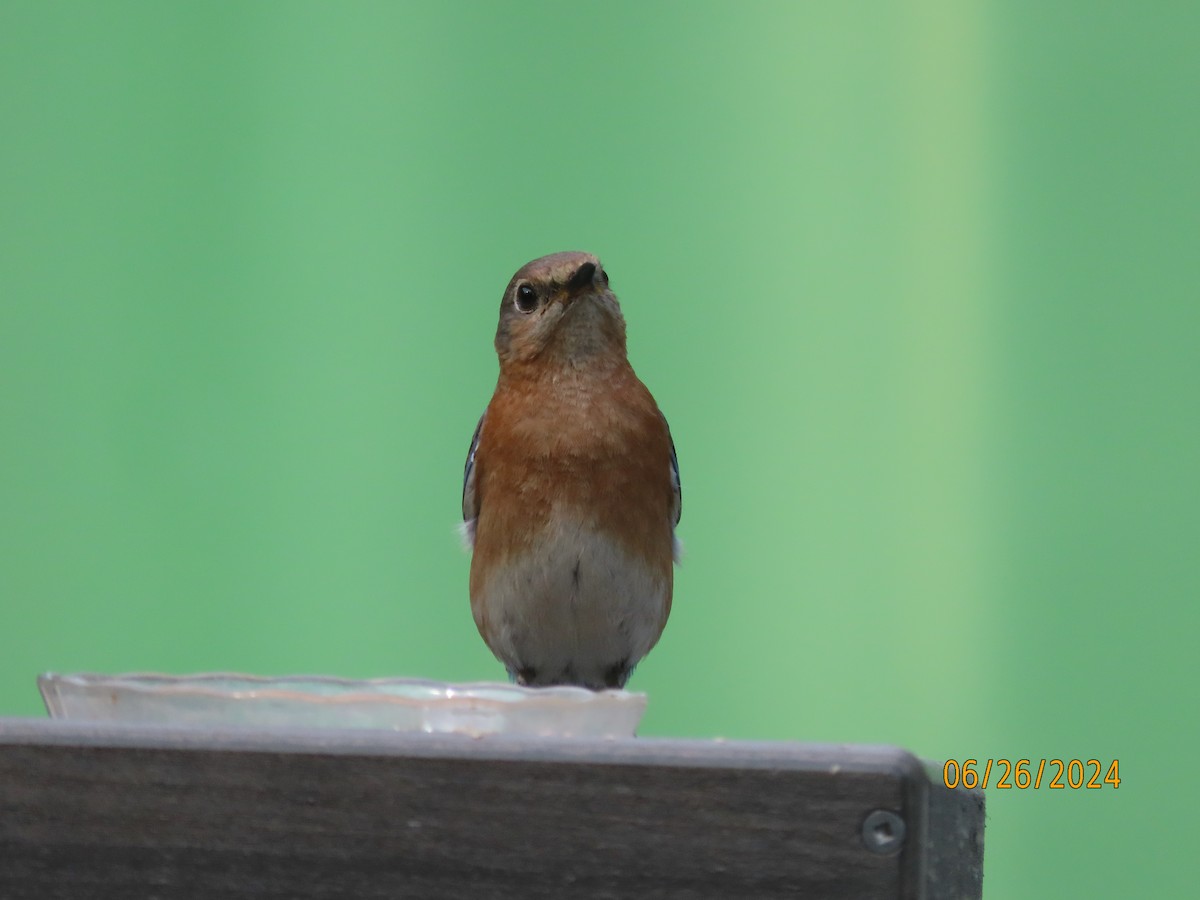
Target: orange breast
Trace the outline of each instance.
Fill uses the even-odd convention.
[[[482,595],[489,573],[532,551],[539,543],[552,521],[578,521],[580,529],[606,535],[667,585],[668,611],[673,557],[669,432],[654,400],[628,366],[604,379],[561,374],[552,382],[500,383],[487,411],[475,464],[479,509],[470,584],[473,609]],[[475,609],[476,619],[482,629],[487,610]]]

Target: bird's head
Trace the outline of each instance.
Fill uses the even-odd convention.
[[[518,270],[509,283],[502,301],[495,343],[502,370],[537,361],[552,365],[581,366],[610,359],[624,362],[626,350],[625,324],[617,299],[609,288],[609,279],[596,256],[582,252],[561,252],[533,260]]]

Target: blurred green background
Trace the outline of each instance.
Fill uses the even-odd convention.
[[[1119,758],[1119,791],[988,791],[987,897],[1184,897],[1194,889],[1192,753],[1197,739],[1200,323],[1200,6],[1193,3],[457,3],[4,3],[0,4],[0,715],[43,715],[33,680],[40,670],[308,672],[497,680],[504,675],[474,631],[465,591],[469,559],[455,539],[464,451],[497,373],[491,344],[500,294],[512,272],[531,257],[583,248],[602,256],[629,320],[631,358],[671,421],[683,471],[685,556],[669,629],[630,685],[651,695],[643,734],[896,743],[931,758]]]

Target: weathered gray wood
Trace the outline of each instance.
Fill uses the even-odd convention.
[[[947,789],[942,780],[941,764],[927,768],[932,785],[930,796],[930,829],[926,857],[927,863],[926,886],[929,900],[956,900],[960,898],[978,898],[982,896],[985,810],[983,790]]]
[[[356,731],[225,731],[88,725],[0,719],[0,897],[45,899],[142,897],[571,898],[945,898],[975,895],[934,892],[926,885],[954,881],[953,838],[965,821],[982,831],[982,808],[953,807],[956,825],[943,836],[941,857],[931,858],[930,837],[944,833],[929,811],[943,809],[951,792],[930,783],[917,759],[901,750],[883,747],[635,739],[618,741],[478,739]],[[895,811],[904,821],[905,837],[899,853],[869,851],[861,835],[865,816],[877,809]]]

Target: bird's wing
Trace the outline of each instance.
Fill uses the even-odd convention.
[[[475,467],[475,458],[479,443],[482,426],[487,412],[480,418],[473,435],[464,468],[462,503],[463,527],[463,534],[466,541],[473,547],[476,520],[479,512],[479,502],[476,492]]]
[[[670,430],[664,415],[663,421],[667,429],[671,451],[670,456],[670,472],[673,495],[671,510],[671,520],[673,526],[677,526],[681,518],[682,500],[681,482],[678,462],[674,444],[670,434]]]

